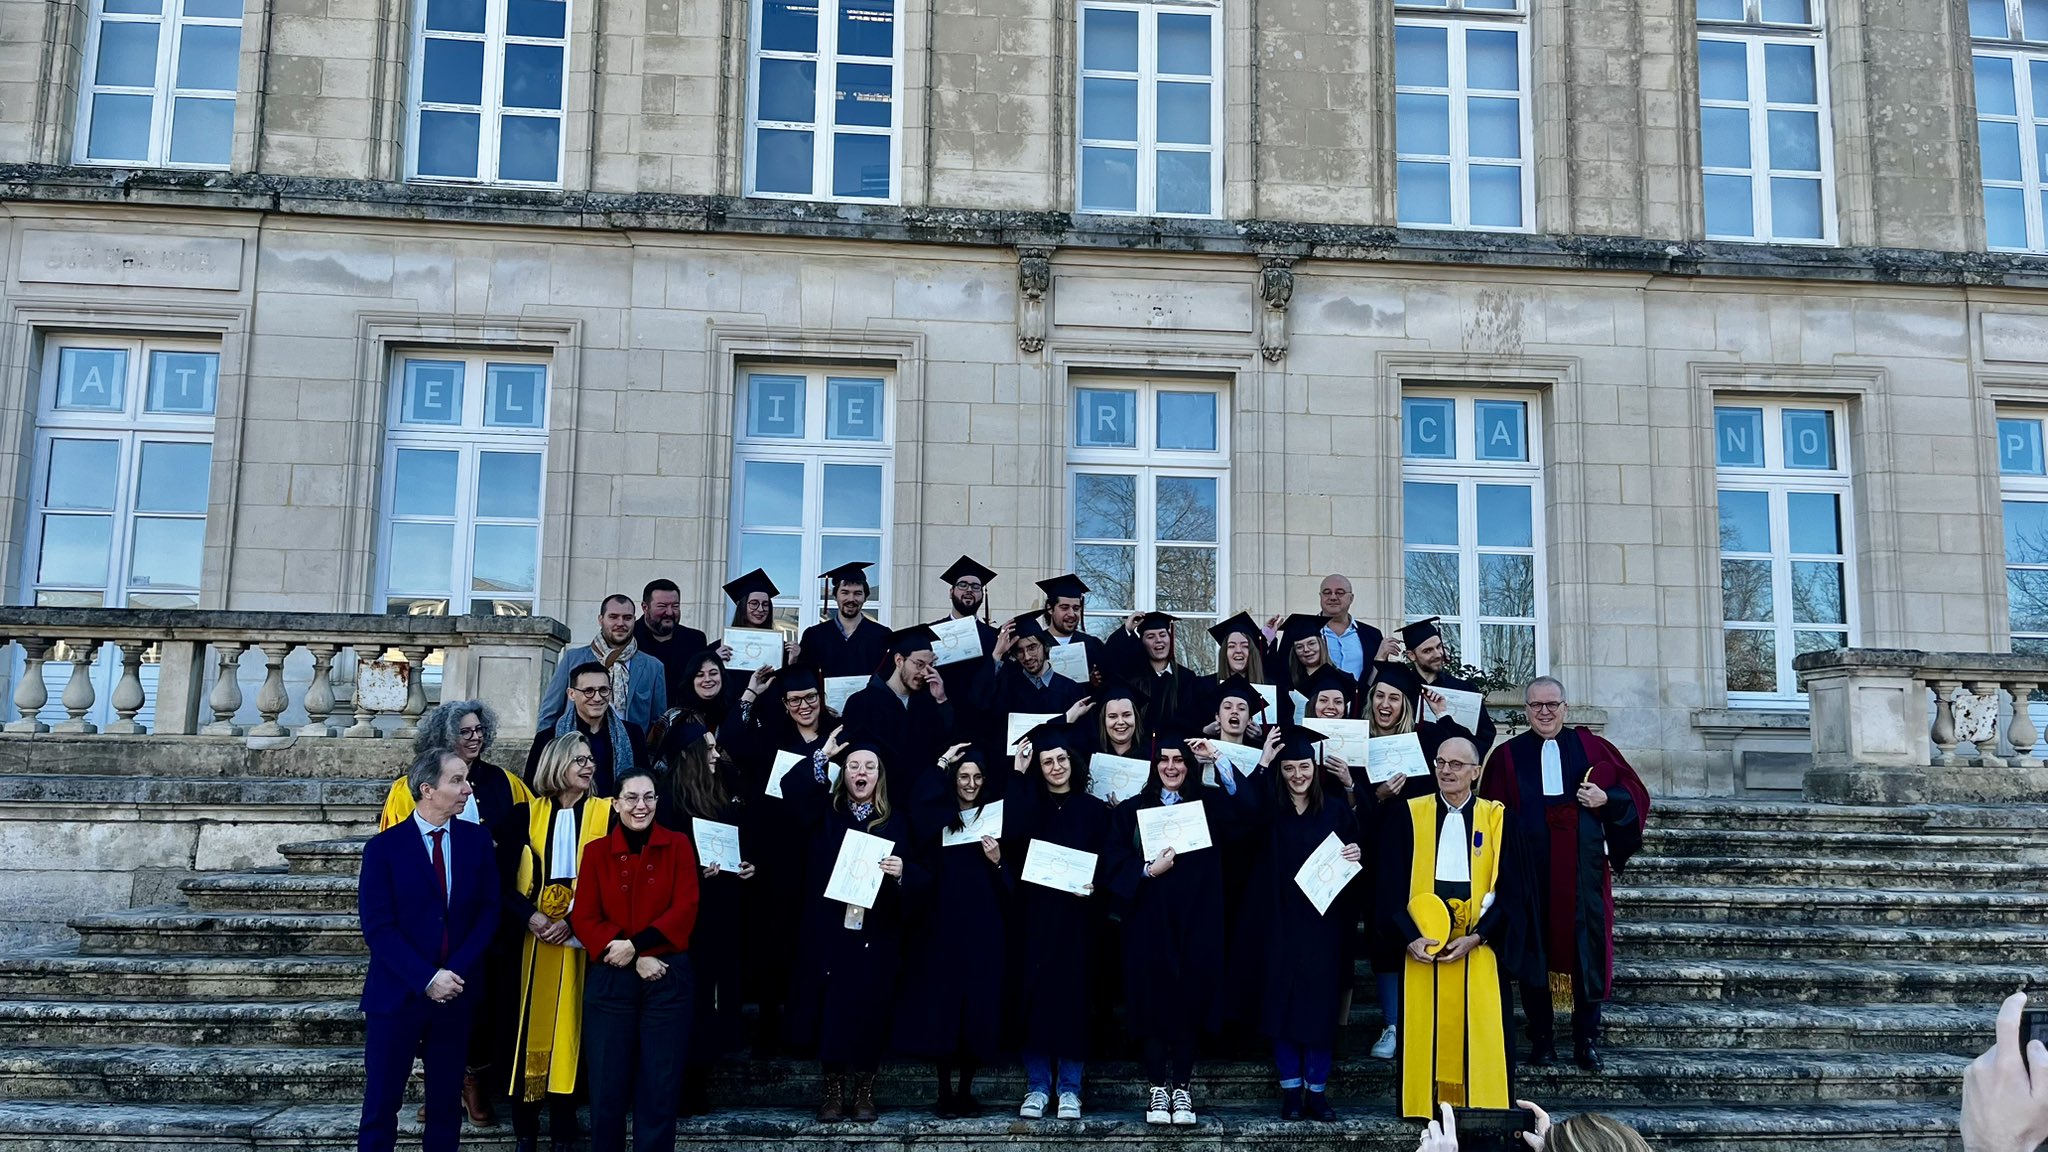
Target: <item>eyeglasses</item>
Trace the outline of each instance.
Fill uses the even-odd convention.
[[[457,735],[465,739],[478,737],[484,734],[484,729],[478,726],[458,728]]]
[[[653,808],[657,802],[656,796],[649,794],[632,794],[619,797],[620,803],[628,809]]]
[[[594,757],[587,755],[580,755],[572,758],[571,764],[576,767],[594,767],[595,763]]]
[[[784,698],[786,704],[798,707],[812,706],[821,702],[821,695],[814,691],[802,693],[787,694]]]
[[[1435,761],[1436,767],[1457,770],[1475,768],[1479,766],[1477,762],[1471,761],[1445,759],[1440,757]]]
[[[1527,702],[1526,707],[1533,711],[1553,711],[1564,707],[1564,701],[1551,701],[1535,702]]]
[[[961,580],[955,582],[953,586],[957,589],[964,590],[980,590],[984,587],[981,582],[973,580]]]
[[[608,686],[596,686],[594,687],[574,687],[570,690],[589,699],[600,699],[609,698],[612,694],[612,688]]]

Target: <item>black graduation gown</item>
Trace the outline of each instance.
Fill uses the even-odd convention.
[[[868,685],[854,694],[847,702],[842,718],[845,726],[844,740],[849,743],[857,739],[875,742],[880,750],[892,797],[909,797],[908,783],[936,764],[937,758],[953,743],[953,705],[935,701],[927,689],[911,693],[907,704],[894,693],[885,677],[873,676]]]
[[[897,1048],[906,1054],[942,1061],[962,1055],[983,1066],[995,1063],[1000,1056],[1005,999],[1006,917],[1012,880],[1006,867],[989,861],[979,843],[937,847],[940,831],[919,829],[913,820],[916,837],[929,841],[933,857],[933,892],[912,911],[908,932],[905,988],[898,1010]]]
[[[1446,716],[1439,719],[1418,719],[1416,730],[1426,759],[1433,765],[1437,749],[1445,739],[1461,736],[1474,742],[1480,763],[1485,762],[1496,738],[1496,725],[1487,709],[1482,706],[1476,734]],[[1424,687],[1439,687],[1470,692],[1480,691],[1472,682],[1449,674],[1441,674],[1434,683]],[[1430,711],[1425,703],[1419,707],[1420,716],[1427,717]]]
[[[1138,1039],[1193,1040],[1197,1034],[1219,1032],[1228,1006],[1224,912],[1222,844],[1242,837],[1249,796],[1241,780],[1237,797],[1228,796],[1221,787],[1184,786],[1182,802],[1202,801],[1214,848],[1176,856],[1173,867],[1160,877],[1142,877],[1145,861],[1138,829],[1137,811],[1162,806],[1159,797],[1148,791],[1119,804],[1114,813],[1101,868],[1121,914],[1127,1026]]]
[[[1097,983],[1085,971],[1103,927],[1102,856],[1111,823],[1111,810],[1100,800],[1079,790],[1057,797],[1045,792],[1039,780],[1029,778],[1016,781],[1005,800],[1003,857],[1013,879],[1020,874],[1032,839],[1098,855],[1097,897],[1081,897],[1014,879],[1014,925],[1015,953],[1008,999],[1016,1011],[1015,1030],[1021,1051],[1056,1058],[1087,1059],[1097,1006],[1108,1009],[1107,996],[1097,1001]]]
[[[634,623],[634,636],[640,651],[656,658],[664,667],[667,698],[671,706],[689,707],[696,699],[690,684],[695,671],[695,659],[710,646],[703,632],[678,623],[666,641],[657,640],[648,629],[644,617]]]
[[[584,730],[579,720],[574,722],[575,727],[588,741],[595,764],[592,790],[595,795],[609,797],[616,791],[609,725],[603,725],[595,732]],[[630,721],[622,721],[630,743],[631,762],[637,767],[649,764],[644,729]],[[544,750],[557,734],[552,729],[536,733],[526,761],[524,780],[531,786],[538,763]]]
[[[1213,704],[1204,715],[1205,696],[1203,678],[1180,662],[1174,660],[1163,674],[1154,672],[1140,637],[1121,627],[1104,644],[1110,674],[1124,683],[1136,686],[1148,697],[1147,722],[1155,732],[1170,735],[1197,735],[1215,717]]]
[[[1279,783],[1263,770],[1239,784],[1258,797],[1256,827],[1249,840],[1256,854],[1234,941],[1232,974],[1256,1001],[1251,1015],[1269,1039],[1327,1050],[1335,1045],[1342,994],[1351,984],[1349,936],[1360,906],[1358,894],[1370,881],[1370,869],[1357,877],[1321,915],[1293,879],[1305,861],[1332,832],[1343,843],[1359,843],[1358,825],[1340,790],[1327,795],[1320,811],[1295,812],[1291,798],[1275,790]]]
[[[1085,649],[1090,673],[1090,683],[1084,687],[1092,688],[1101,686],[1108,671],[1107,664],[1109,656],[1103,640],[1081,628],[1066,642],[1082,644]],[[1049,649],[1059,642],[1049,630],[1043,640]]]
[[[997,629],[976,618],[976,628],[980,642],[981,659],[966,659],[950,664],[936,666],[936,670],[943,682],[948,700],[954,704],[956,731],[960,733],[959,739],[983,742],[982,733],[986,727],[979,705],[974,699],[974,687],[982,668],[987,664],[998,637]],[[934,626],[951,622],[951,615],[929,623]]]
[[[972,705],[982,718],[981,730],[964,732],[962,738],[973,740],[991,756],[1007,756],[1007,729],[1011,713],[1049,714],[1061,717],[1075,703],[1087,695],[1086,687],[1056,672],[1049,672],[1049,680],[1043,688],[1035,684],[1013,659],[1000,663],[990,660],[982,663],[973,683]]]
[[[797,943],[802,880],[806,859],[805,825],[793,814],[788,798],[779,800],[764,793],[776,751],[791,751],[804,759],[789,775],[805,774],[812,755],[824,745],[830,726],[821,729],[818,738],[806,741],[784,717],[777,716],[773,725],[763,723],[750,708],[745,716],[737,709],[720,731],[721,745],[740,767],[740,791],[745,800],[740,821],[743,852],[757,873],[747,884],[743,926],[743,952],[750,999],[765,1006],[779,1006],[786,1000]]]
[[[832,806],[832,790],[798,765],[784,780],[784,797],[791,806],[791,817],[807,833],[796,975],[790,993],[789,1039],[800,1047],[815,1047],[818,1060],[828,1064],[872,1065],[880,1060],[890,1048],[902,969],[904,934],[910,910],[930,893],[931,875],[912,843],[909,820],[899,811],[873,828]],[[902,880],[884,878],[874,908],[866,910],[860,929],[845,928],[846,905],[823,897],[846,832],[856,830],[893,841],[905,864]]]
[[[802,634],[799,644],[801,658],[819,668],[826,677],[870,676],[875,674],[887,653],[890,629],[863,616],[850,637],[840,630],[835,609],[833,617],[807,628]]]
[[[743,881],[737,874],[722,870],[717,877],[705,878],[700,869],[698,914],[688,944],[696,1001],[687,1053],[690,1064],[709,1064],[738,1042],[739,987],[744,975],[745,900],[759,879],[758,864],[756,878]],[[751,864],[754,846],[747,830],[752,799],[743,792],[743,782],[738,772],[726,772],[723,782],[730,798],[723,807],[703,818],[740,827],[742,858]],[[671,789],[666,772],[658,774],[656,819],[665,827],[688,839],[695,850],[693,815]]]

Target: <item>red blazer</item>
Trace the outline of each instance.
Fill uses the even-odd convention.
[[[576,897],[569,917],[578,941],[595,960],[613,940],[632,937],[650,927],[658,929],[669,944],[640,952],[646,956],[686,952],[695,922],[699,898],[698,861],[690,840],[657,824],[650,826],[648,842],[637,856],[627,851],[623,827],[615,823],[606,836],[586,846],[580,864]]]

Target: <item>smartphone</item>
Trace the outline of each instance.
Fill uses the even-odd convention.
[[[2019,1034],[2020,1051],[2024,1062],[2027,1058],[2029,1041],[2038,1040],[2048,1047],[2048,1007],[2029,1007],[2023,1011]]]
[[[1522,1108],[1499,1109],[1453,1108],[1461,1152],[1527,1152],[1528,1144],[1520,1139],[1518,1133],[1535,1131],[1535,1114]]]

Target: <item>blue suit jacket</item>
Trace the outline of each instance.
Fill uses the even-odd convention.
[[[372,957],[359,1007],[367,1014],[389,1014],[409,1011],[431,1004],[424,993],[438,968],[445,967],[475,985],[498,919],[499,882],[493,841],[484,827],[457,819],[449,822],[454,884],[445,906],[429,850],[414,820],[408,818],[372,838],[365,847],[359,882],[358,900],[360,927]],[[445,927],[450,953],[445,963],[436,963]],[[472,999],[467,992],[454,1003]]]

